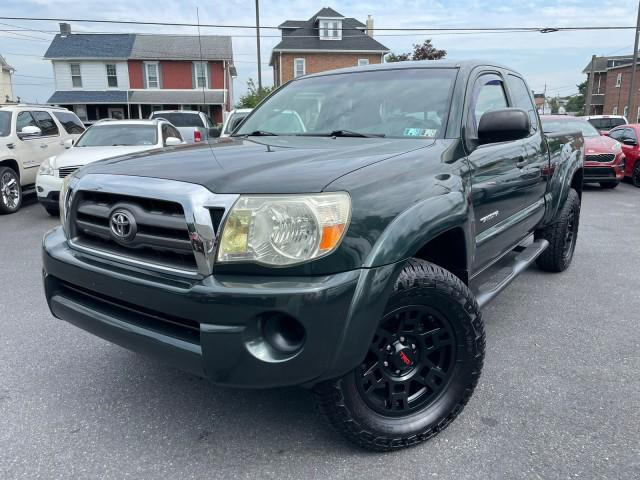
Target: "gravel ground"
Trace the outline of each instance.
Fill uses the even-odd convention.
[[[315,409],[310,393],[296,388],[261,391],[226,390],[103,341],[50,316],[41,288],[40,243],[43,233],[57,224],[33,201],[15,215],[0,217],[0,479],[112,478],[195,479],[373,478],[598,478],[623,479],[640,478],[640,354],[638,273],[640,269],[640,190],[625,184],[614,190],[587,189],[584,196],[581,229],[573,265],[566,273],[553,275],[530,268],[483,311],[487,333],[487,355],[481,383],[462,415],[440,436],[416,448],[389,454],[373,454],[354,448],[333,431]]]

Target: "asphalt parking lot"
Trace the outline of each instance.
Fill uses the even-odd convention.
[[[587,189],[584,195],[581,225],[573,266],[563,274],[546,274],[534,267],[520,277],[484,311],[487,334],[487,356],[479,387],[462,415],[438,437],[415,448],[388,454],[374,454],[354,448],[333,431],[316,410],[310,393],[296,388],[261,391],[223,389],[98,339],[49,315],[42,291],[40,249],[41,236],[58,222],[32,201],[15,215],[0,217],[0,479],[112,478],[197,479],[372,478],[640,478],[640,190],[625,184],[614,190]]]

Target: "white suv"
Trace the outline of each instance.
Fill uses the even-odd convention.
[[[36,180],[37,199],[50,215],[57,215],[59,210],[59,195],[65,178],[76,170],[85,165],[97,161],[113,157],[137,153],[184,144],[181,134],[173,125],[164,119],[150,120],[102,120],[92,125],[73,145],[69,142],[68,149],[57,155],[51,156],[41,164]]]
[[[14,213],[21,207],[23,193],[33,193],[36,175],[40,164],[49,157],[64,151],[65,147],[82,134],[85,129],[79,118],[67,109],[40,105],[14,104],[12,105],[0,105],[0,214]]]

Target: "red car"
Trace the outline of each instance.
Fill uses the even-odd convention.
[[[625,176],[630,177],[633,183],[636,187],[640,187],[640,155],[640,148],[638,140],[640,132],[640,124],[631,124],[613,128],[608,134],[609,137],[621,143],[624,154],[626,158],[625,171]]]
[[[574,133],[578,130],[582,132],[585,143],[584,183],[599,183],[602,188],[616,188],[625,175],[625,167],[626,159],[622,144],[613,137],[601,135],[590,123],[583,119],[575,117],[560,115],[541,115],[543,130],[547,133]],[[627,125],[612,130],[624,129]],[[640,149],[637,153],[640,157]]]

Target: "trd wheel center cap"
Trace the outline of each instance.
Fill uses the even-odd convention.
[[[399,370],[405,372],[413,368],[415,364],[415,353],[408,347],[398,342],[393,346],[395,351],[392,351],[390,357],[390,364],[395,370]]]

